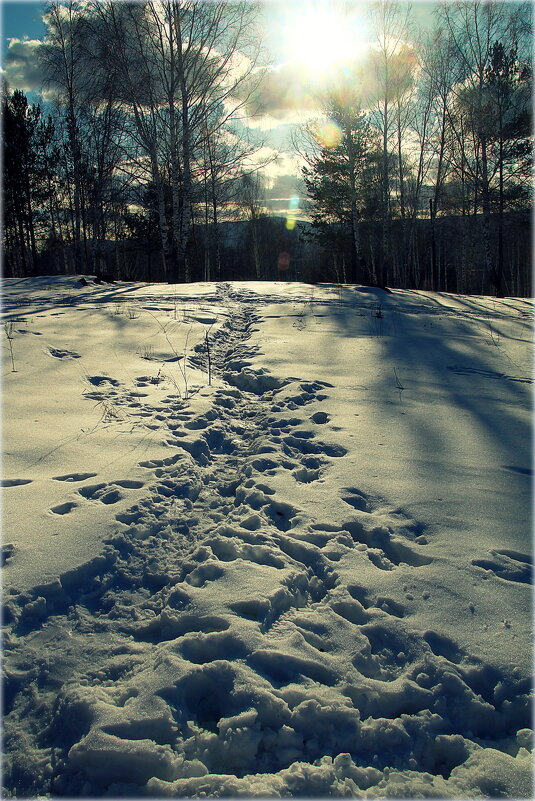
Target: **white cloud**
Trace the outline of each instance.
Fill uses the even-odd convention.
[[[37,53],[43,42],[37,40],[10,38],[8,47],[4,62],[5,67],[3,73],[5,80],[10,88],[25,91],[34,91],[42,88],[42,70],[39,65]]]
[[[273,114],[268,114],[244,118],[241,122],[248,128],[267,131],[279,128],[283,125],[299,125],[305,123],[312,117],[317,116],[319,109],[311,109],[307,110],[280,110]]]
[[[300,176],[300,172],[302,164],[300,159],[295,154],[277,150],[273,148],[265,145],[260,148],[250,157],[249,162],[250,168],[254,169],[259,167],[259,174],[262,178],[267,189],[272,189],[282,177],[291,177],[295,182],[296,176]]]

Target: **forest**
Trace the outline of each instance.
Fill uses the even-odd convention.
[[[47,33],[37,52],[43,88],[35,103],[22,90],[3,85],[3,272],[6,277],[52,274],[94,274],[113,280],[181,282],[248,279],[354,283],[476,294],[531,296],[531,206],[532,107],[531,4],[475,1],[434,4],[431,23],[419,27],[410,5],[381,1],[366,5],[371,41],[365,53],[330,70],[314,97],[315,113],[292,125],[289,147],[300,165],[295,191],[306,198],[296,217],[291,208],[284,217],[270,210],[266,196],[268,161],[258,129],[249,123],[265,114],[267,88],[274,71],[262,41],[267,17],[260,4],[244,2],[67,2],[44,6]]]

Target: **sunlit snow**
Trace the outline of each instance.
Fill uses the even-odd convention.
[[[19,796],[191,796],[532,797],[531,666],[531,471],[532,301],[343,286],[284,283],[82,285],[76,277],[4,280],[3,446],[4,792]]]

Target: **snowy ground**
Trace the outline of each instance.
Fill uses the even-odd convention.
[[[4,751],[4,795],[101,796],[530,797],[532,793],[531,728],[531,463],[532,301],[282,283],[81,286],[75,277],[4,280],[3,449]]]

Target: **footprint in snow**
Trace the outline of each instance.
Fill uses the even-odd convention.
[[[5,487],[21,486],[27,484],[32,483],[32,479],[14,478],[12,479],[4,479],[0,480],[0,486]]]
[[[119,382],[116,380],[108,376],[96,375],[98,376],[88,376],[86,380],[94,386],[100,386],[105,384],[109,384],[116,387],[119,386]]]
[[[312,454],[322,454],[331,457],[344,457],[347,453],[347,449],[338,444],[328,444],[318,440],[315,440],[313,432],[302,431],[298,431],[290,435],[283,437],[283,451],[297,459],[299,454],[305,455]]]
[[[76,508],[78,504],[71,502],[66,502],[51,508],[50,511],[51,513],[62,516],[71,512],[75,508]]]
[[[140,481],[124,479],[125,480],[118,480],[109,484],[103,483],[92,485],[88,485],[79,489],[78,492],[80,495],[88,500],[97,500],[104,504],[108,505],[117,503],[124,497],[118,488],[131,490],[143,488],[144,483]]]
[[[401,604],[394,600],[385,596],[376,596],[370,597],[369,590],[359,585],[348,585],[347,589],[352,598],[359,602],[364,609],[379,609],[389,615],[400,618],[405,616],[405,609]]]
[[[123,488],[128,489],[140,489],[144,486],[144,482],[136,480],[122,479],[124,480],[118,480],[114,482],[114,484]]]
[[[491,552],[492,558],[488,559],[476,559],[472,560],[472,564],[485,570],[497,577],[508,581],[512,581],[522,583],[532,583],[533,577],[532,558],[530,555],[510,550],[493,550]]]
[[[307,644],[314,648],[318,651],[322,653],[328,652],[332,650],[333,646],[328,636],[329,631],[328,627],[309,620],[302,616],[294,616],[293,620],[295,627]]]
[[[426,642],[434,654],[445,658],[451,662],[458,664],[463,660],[465,653],[453,640],[446,636],[433,631],[429,630],[424,633],[423,637]]]
[[[244,642],[235,634],[231,632],[217,632],[205,634],[200,632],[182,639],[179,646],[179,651],[186,660],[198,664],[204,664],[222,659],[231,660],[244,658],[247,654],[247,649]]]
[[[52,357],[63,359],[63,358],[76,359],[80,358],[80,354],[76,353],[77,352],[52,347],[48,347],[47,351]]]
[[[309,469],[306,467],[301,467],[294,470],[292,474],[296,481],[300,483],[310,483],[319,479],[320,475],[320,469]]]
[[[384,526],[378,526],[369,530],[365,529],[359,521],[349,521],[343,524],[343,528],[348,531],[355,542],[362,545],[366,545],[366,554],[369,560],[378,568],[382,570],[392,570],[401,563],[416,567],[421,567],[432,563],[432,558],[411,548],[398,538],[394,536],[392,531]]]
[[[404,672],[418,653],[417,643],[403,631],[399,631],[391,625],[385,625],[381,623],[368,623],[360,628],[360,632],[365,636],[369,644],[353,660],[353,664],[364,676],[380,681],[389,682],[393,681]]]
[[[1,564],[2,568],[13,556],[15,549],[15,545],[9,543],[2,546],[1,553]]]
[[[158,643],[177,639],[192,632],[200,632],[205,633],[226,631],[230,625],[225,618],[215,615],[203,615],[183,613],[177,616],[162,613],[147,623],[138,624],[132,628],[131,632],[134,638],[139,641]]]
[[[117,503],[123,497],[118,490],[107,484],[103,483],[102,484],[90,485],[82,488],[78,490],[78,493],[88,500],[98,500],[105,504],[110,504]]]
[[[319,411],[314,414],[309,418],[313,423],[318,424],[324,424],[330,421],[330,417],[326,412]]]
[[[89,472],[85,473],[81,472],[79,473],[72,473],[59,476],[53,476],[53,480],[59,481],[70,482],[79,482],[84,481],[97,475],[96,473]]]
[[[368,497],[364,492],[356,488],[349,487],[342,490],[345,494],[340,497],[347,504],[360,511],[369,512]]]
[[[337,677],[335,672],[315,660],[296,656],[275,650],[260,649],[253,652],[247,660],[254,668],[264,674],[275,686],[287,684],[299,680],[299,676],[305,676],[321,684],[331,686],[335,684]]]

